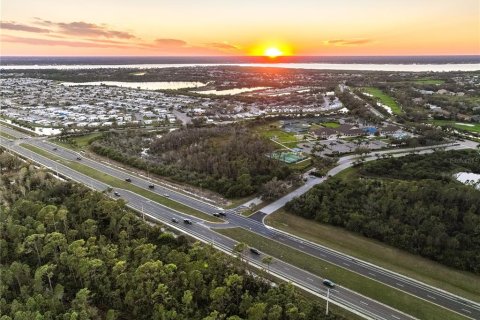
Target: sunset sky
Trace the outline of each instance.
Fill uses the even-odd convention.
[[[313,0],[174,0],[170,1],[156,0],[1,0],[1,55],[66,55],[71,56],[94,55],[112,56],[125,55],[145,56],[208,55],[263,55],[268,48],[275,48],[285,55],[425,55],[480,54],[480,0],[338,0],[333,1]]]

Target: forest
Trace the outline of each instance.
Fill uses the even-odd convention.
[[[304,195],[287,203],[286,207],[288,211],[306,218],[340,227],[439,262],[448,266],[480,274],[480,191],[471,186],[457,182],[453,177],[453,173],[462,171],[480,173],[480,154],[472,149],[467,151],[444,151],[426,155],[411,155],[399,158],[385,159],[362,164],[352,173],[341,178],[334,178],[317,186]]]
[[[234,198],[247,196],[259,191],[265,183],[274,179],[281,181],[296,181],[296,176],[288,166],[267,156],[276,148],[265,138],[259,136],[247,127],[242,125],[223,126],[194,128],[185,128],[168,133],[160,137],[137,133],[132,131],[123,133],[112,132],[105,134],[103,138],[94,142],[91,146],[92,151],[120,162],[175,180],[215,191],[229,198]],[[142,155],[142,150],[148,151]]]
[[[333,314],[326,317],[324,307],[301,296],[291,284],[282,284],[275,286],[263,278],[254,276],[245,262],[217,251],[213,248],[163,230],[161,226],[149,224],[138,218],[121,200],[116,201],[80,185],[55,180],[46,172],[3,152],[0,156],[0,202],[2,213],[0,223],[1,265],[0,306],[1,320],[59,319],[158,319],[251,320],[344,319]]]

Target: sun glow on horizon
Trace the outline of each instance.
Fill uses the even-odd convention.
[[[265,50],[265,56],[267,56],[271,58],[275,58],[283,55],[283,52],[277,48],[275,47],[270,47]]]

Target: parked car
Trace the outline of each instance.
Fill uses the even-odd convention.
[[[260,251],[255,248],[251,248],[249,249],[251,253],[258,255],[260,255]]]
[[[126,178],[125,181],[127,182],[131,182],[131,179],[130,178]]]
[[[150,189],[154,189],[155,188],[154,184],[151,184],[147,187]]]
[[[121,195],[119,193],[115,191],[114,194],[114,195],[118,197]]]
[[[183,220],[185,224],[191,224],[189,225],[193,224],[191,220],[189,219],[185,219]]]
[[[178,223],[178,220],[176,218],[172,218],[171,221],[175,223]]]
[[[330,288],[334,288],[335,287],[335,283],[333,281],[326,279],[325,278],[322,282],[324,285]]]

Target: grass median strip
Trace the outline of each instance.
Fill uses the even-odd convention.
[[[50,159],[58,162],[74,170],[100,181],[109,185],[114,188],[119,188],[131,191],[151,200],[175,210],[212,222],[222,222],[223,220],[207,214],[195,209],[165,197],[141,188],[125,181],[114,177],[77,162],[66,160],[49,152],[29,144],[21,144],[21,146],[31,151]]]
[[[266,224],[276,228],[339,251],[418,280],[428,284],[467,298],[480,302],[480,277],[471,273],[455,270],[426,259],[376,241],[360,236],[339,228],[319,223],[290,214],[281,209],[265,219]]]
[[[0,132],[0,136],[4,138],[12,140],[16,140],[17,139],[13,136],[5,132],[1,131]]]
[[[227,229],[216,229],[216,231],[224,235],[258,249],[264,253],[282,260],[321,277],[328,278],[352,290],[411,315],[421,319],[431,320],[438,319],[465,319],[464,317],[448,310],[373,280],[365,277],[299,251],[290,247],[251,232],[241,228],[229,228]]]

